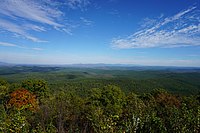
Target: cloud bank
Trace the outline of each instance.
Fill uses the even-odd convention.
[[[160,47],[165,48],[176,47],[191,46],[195,46],[200,45],[200,10],[195,6],[193,6],[172,16],[166,17],[163,15],[155,19],[145,19],[145,23],[140,26],[141,30],[138,31],[127,37],[123,38],[114,38],[111,43],[113,48],[123,49],[140,48],[145,48]]]

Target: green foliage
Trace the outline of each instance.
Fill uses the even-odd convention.
[[[6,86],[1,85],[0,88],[0,103],[3,103],[3,101],[8,95],[8,87]]]
[[[6,122],[5,123],[7,115],[6,112],[5,108],[2,103],[1,105],[0,103],[0,132],[5,132]]]
[[[21,110],[14,110],[10,111],[7,115],[6,112],[3,112],[3,114],[0,114],[4,116],[3,119],[1,117],[0,131],[7,133],[20,133],[29,132],[29,124],[26,119],[26,118],[22,112]]]
[[[9,85],[7,81],[0,79],[0,101],[3,100],[3,99],[8,93]],[[0,102],[0,103],[1,103],[2,102]]]
[[[127,132],[135,132],[139,127],[139,123],[141,123],[141,120],[144,114],[144,112],[146,108],[146,107],[143,101],[140,99],[139,98],[136,94],[132,93],[131,92],[128,96],[127,94],[125,101],[123,109],[123,114],[120,119],[122,128],[123,129]]]
[[[101,89],[96,88],[92,90],[89,98],[90,104],[95,105],[93,106],[98,106],[102,107],[105,112],[105,114],[117,115],[121,113],[122,111],[122,107],[124,100],[125,95],[124,94],[119,87],[114,86],[110,85],[108,85]]]
[[[21,86],[24,88],[29,90],[34,93],[38,96],[45,96],[47,91],[48,91],[48,87],[46,81],[42,80],[35,80],[31,79],[33,80],[27,80],[23,81]]]
[[[86,117],[89,121],[92,126],[94,131],[99,132],[112,132],[117,131],[117,127],[116,127],[120,116],[122,113],[124,100],[125,96],[124,94],[119,87],[109,85],[100,89],[98,88],[92,89],[90,93],[90,96],[87,101],[89,101],[86,103],[87,107],[85,112]]]
[[[123,89],[121,86],[125,82],[120,79],[117,83],[112,80],[83,80],[83,82],[75,81],[67,82],[65,86],[58,84],[54,84],[54,88],[48,89],[46,81],[40,80],[27,80],[22,82],[22,86],[29,90],[18,90],[14,89],[19,85],[12,82],[12,86],[4,81],[1,82],[0,89],[0,132],[11,133],[9,132],[24,133],[28,132],[33,133],[113,133],[150,133],[148,132],[157,133],[168,133],[166,132],[174,133],[178,132],[199,133],[200,108],[199,95],[181,96],[183,95],[174,95],[163,89],[157,89],[149,93],[148,92],[141,94],[131,92]],[[36,98],[40,101],[37,109],[33,111],[29,109],[32,104],[36,102]],[[132,82],[128,87],[140,87],[136,82]],[[32,94],[35,93],[37,97]]]
[[[0,86],[8,86],[9,85],[7,81],[5,80],[0,78]]]

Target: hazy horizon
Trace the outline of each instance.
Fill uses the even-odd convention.
[[[166,1],[156,0],[103,0],[99,1],[95,0],[33,0],[1,0],[0,5],[0,62],[19,64],[49,64],[56,65],[79,64],[124,64],[150,66],[171,66],[196,67],[200,67],[200,4],[199,0],[194,0],[190,1],[186,0],[178,1],[170,0]]]

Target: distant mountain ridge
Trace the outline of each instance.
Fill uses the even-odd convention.
[[[15,65],[11,63],[1,62],[0,62],[0,66],[13,66]]]
[[[146,66],[142,65],[128,64],[107,64],[103,63],[89,64],[81,64],[83,63],[77,64],[59,64],[61,65],[55,64],[19,64],[3,62],[0,62],[0,67],[15,67],[13,66],[20,67],[56,67],[60,68],[64,67],[69,68],[86,68],[108,70],[134,70],[138,71],[151,70],[159,70],[176,71],[200,71],[200,67],[188,67],[170,66]]]

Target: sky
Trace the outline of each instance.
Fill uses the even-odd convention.
[[[113,64],[128,64],[154,66],[189,66],[200,67],[200,0],[0,0],[0,62],[23,64],[94,64],[98,63]]]

